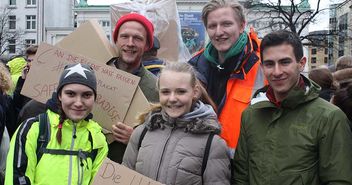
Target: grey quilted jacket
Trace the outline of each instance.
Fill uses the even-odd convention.
[[[173,119],[167,116],[167,114],[160,110],[152,112],[148,115],[146,121],[140,126],[135,129],[131,137],[124,156],[122,164],[142,174],[167,185],[198,185],[202,184],[202,174],[201,176],[202,160],[204,155],[206,143],[210,132],[219,133],[220,127],[216,115],[211,107],[198,101],[192,112],[186,114],[181,118]],[[203,175],[204,185],[226,185],[230,184],[230,162],[226,145],[224,140],[215,134],[211,144],[207,165]],[[143,139],[139,149],[138,148],[139,138],[145,126],[148,130]]]

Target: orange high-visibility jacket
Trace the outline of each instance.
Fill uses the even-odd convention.
[[[222,126],[221,137],[226,141],[228,146],[232,149],[235,149],[237,145],[237,141],[239,137],[240,129],[241,115],[245,108],[249,105],[251,97],[256,91],[267,83],[260,67],[260,56],[259,51],[260,41],[252,29],[251,30],[248,35],[249,39],[246,49],[246,58],[243,62],[240,68],[232,73],[231,76],[227,82],[226,93],[223,98],[223,104],[217,106],[221,108],[218,113],[219,120]],[[205,50],[201,51],[188,62],[195,67],[199,74],[197,74],[200,81],[207,83],[209,77],[208,70],[212,67],[202,53]]]

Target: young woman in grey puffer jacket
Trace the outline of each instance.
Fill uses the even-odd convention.
[[[201,96],[208,103],[212,102],[209,97],[196,79],[194,69],[187,63],[178,62],[167,65],[160,74],[158,84],[160,99],[160,105],[156,105],[152,110],[141,116],[141,121],[142,125],[138,126],[133,132],[124,155],[122,164],[142,174],[167,185],[199,185],[203,184],[214,185],[226,185],[230,184],[231,173],[230,170],[230,162],[225,141],[218,136],[220,132],[220,126],[217,120],[217,116],[212,106],[203,103],[199,100]],[[206,146],[210,133],[215,133],[214,137],[211,141],[206,166],[203,166],[203,160]],[[142,135],[144,129],[146,132]]]

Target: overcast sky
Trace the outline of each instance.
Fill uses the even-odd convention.
[[[315,24],[311,24],[309,29],[311,31],[323,29],[328,29],[329,17],[329,12],[327,11],[320,13]],[[130,0],[88,0],[88,4],[91,5],[102,5],[117,4],[117,3],[129,1]],[[322,8],[327,8],[329,5],[331,1],[332,0],[321,0],[320,6],[320,10]],[[315,9],[318,0],[309,0],[310,4],[312,9]],[[333,0],[333,2],[336,2],[341,0]],[[296,1],[299,2],[299,0]],[[271,0],[273,1],[275,0]]]

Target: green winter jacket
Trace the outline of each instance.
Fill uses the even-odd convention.
[[[78,123],[74,123],[70,120],[65,120],[62,127],[62,141],[61,145],[57,142],[56,135],[59,123],[59,115],[47,109],[50,126],[50,140],[46,148],[49,149],[59,149],[72,150],[76,151],[80,150],[89,152],[93,149],[98,149],[94,161],[89,157],[85,159],[81,159],[74,155],[56,155],[44,153],[39,162],[37,160],[36,150],[37,148],[37,140],[39,133],[39,122],[35,120],[37,118],[31,118],[25,121],[17,130],[11,141],[9,154],[7,160],[5,183],[7,185],[17,184],[48,185],[86,185],[91,184],[94,177],[103,161],[107,155],[108,149],[105,137],[101,132],[101,128],[97,123],[92,120],[82,120]]]
[[[248,184],[253,185],[319,185],[323,184],[336,185],[348,185],[352,184],[352,137],[351,130],[346,116],[340,109],[326,101],[318,97],[319,93],[320,87],[308,79],[303,76],[306,86],[305,92],[297,87],[289,92],[288,96],[281,103],[281,107],[277,107],[267,99],[265,92],[259,93],[252,101],[250,106],[243,112],[240,138],[235,157],[234,172],[236,185]]]

